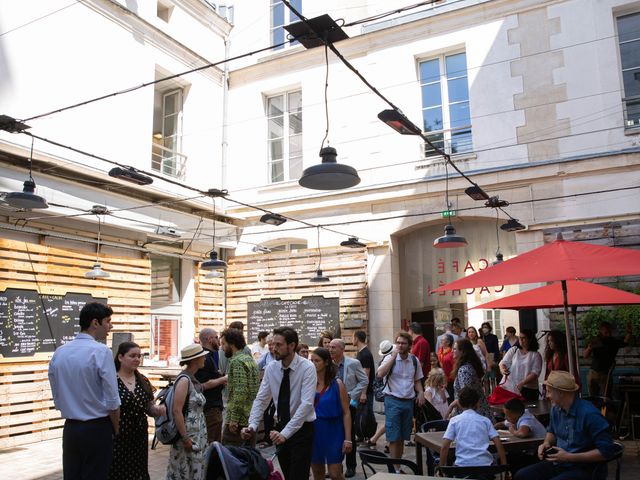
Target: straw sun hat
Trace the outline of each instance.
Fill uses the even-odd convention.
[[[195,344],[195,343],[185,347],[181,350],[180,359],[179,358],[180,363],[187,362],[196,358],[206,355],[207,353],[200,344]]]
[[[380,343],[379,348],[379,355],[382,356],[389,354],[392,350],[393,348],[393,344],[388,340],[384,340]]]
[[[575,379],[569,372],[558,370],[553,370],[549,375],[547,379],[544,383],[549,387],[562,391],[569,392],[573,392],[578,391],[580,387],[576,384]]]

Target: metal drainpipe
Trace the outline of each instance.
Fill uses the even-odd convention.
[[[225,189],[227,185],[227,168],[228,146],[228,128],[227,124],[228,120],[228,92],[229,70],[228,62],[225,61],[223,75],[223,94],[222,117],[221,148],[221,171],[220,188]],[[225,280],[223,283],[223,325],[226,326],[227,300],[227,290],[226,271],[225,273]],[[225,60],[229,59],[230,45],[230,40],[228,36],[225,39]],[[224,197],[221,197],[221,203],[224,211],[226,208]]]

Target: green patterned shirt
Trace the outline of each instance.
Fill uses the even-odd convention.
[[[225,419],[226,423],[236,422],[241,426],[247,426],[253,402],[257,394],[260,383],[260,377],[257,365],[251,356],[243,351],[237,351],[229,361],[228,380],[227,384],[228,394],[228,401]]]

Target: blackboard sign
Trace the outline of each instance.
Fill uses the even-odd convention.
[[[317,344],[320,334],[324,330],[339,331],[339,298],[327,298],[320,296],[309,296],[296,299],[271,298],[247,303],[248,338],[251,342],[257,340],[258,332],[263,331],[272,331],[275,327],[287,326],[297,330],[300,342],[313,346]]]
[[[107,303],[107,299],[95,298],[89,294],[75,293],[68,293],[64,295],[42,295],[33,290],[17,289],[8,289],[0,294],[0,355],[7,357],[31,356],[39,352],[52,352],[59,346],[73,339],[79,330],[78,320],[80,311],[86,303],[97,301],[103,303]]]

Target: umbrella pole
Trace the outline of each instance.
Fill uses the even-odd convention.
[[[566,279],[561,281],[563,295],[563,299],[564,319],[567,342],[568,357],[570,373],[574,376],[576,371],[575,364],[574,348],[572,344],[571,336],[571,328],[570,324],[568,306],[567,288]]]
[[[577,333],[577,306],[572,306],[573,328],[573,340],[575,351],[574,350],[575,357],[575,361],[576,375],[579,379],[580,375],[579,356],[578,338]]]

